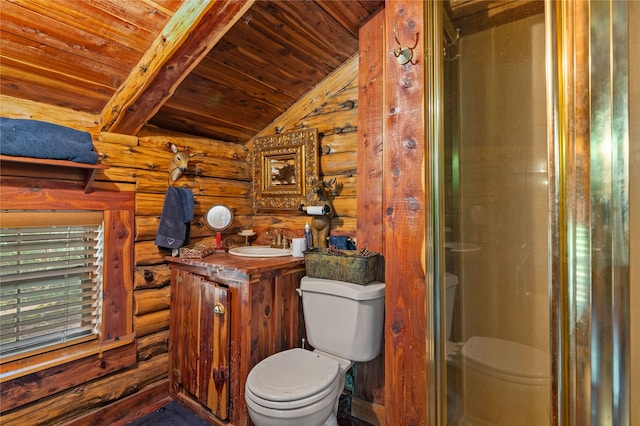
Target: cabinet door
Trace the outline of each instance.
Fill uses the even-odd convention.
[[[169,340],[170,384],[172,392],[176,394],[185,392],[195,397],[197,389],[197,373],[199,354],[198,355],[200,328],[199,314],[201,277],[178,269],[173,269],[171,287],[170,325]]]
[[[169,341],[170,347],[170,385],[173,393],[185,392],[212,411],[219,418],[225,421],[228,417],[229,391],[230,322],[229,303],[230,295],[228,289],[206,280],[202,277],[179,269],[173,269],[172,274],[171,316]]]
[[[204,280],[201,289],[201,315],[200,319],[201,335],[199,354],[200,363],[198,383],[200,384],[198,398],[202,404],[206,405],[218,418],[224,420],[228,418],[230,372],[229,368],[230,346],[230,294],[229,289]]]

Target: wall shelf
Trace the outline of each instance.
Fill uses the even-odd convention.
[[[81,181],[84,183],[84,192],[89,193],[98,171],[109,168],[109,165],[81,163],[70,161],[11,156],[5,155],[0,155],[0,174],[3,176],[10,176],[29,177]]]

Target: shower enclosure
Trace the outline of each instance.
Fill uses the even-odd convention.
[[[435,411],[440,424],[538,425],[543,424],[629,424],[629,169],[628,104],[621,91],[627,86],[627,7],[625,1],[545,2],[545,8],[489,28],[460,28],[437,1],[427,7],[427,45],[433,51],[427,71],[429,144],[433,157],[429,179],[433,186],[434,236],[434,315],[439,395]]]

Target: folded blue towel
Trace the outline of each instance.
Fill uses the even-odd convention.
[[[91,137],[89,133],[50,123],[40,121],[23,119],[13,119],[0,117],[0,154],[15,156],[72,161],[83,163],[97,164],[98,157],[94,149]]]
[[[176,249],[188,244],[190,240],[190,223],[194,217],[194,198],[191,190],[182,188],[169,187],[166,193],[162,212],[155,242],[158,247]]]
[[[338,248],[338,249],[355,250],[355,245],[351,239],[347,236],[329,236],[329,244]]]

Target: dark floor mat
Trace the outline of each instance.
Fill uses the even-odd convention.
[[[145,416],[127,424],[127,426],[208,426],[209,424],[200,418],[176,401],[172,401],[155,411],[150,413]],[[338,422],[339,426],[371,426],[369,423],[349,416],[351,396],[345,393],[340,399],[340,408],[338,414]]]
[[[126,425],[129,426],[208,426],[208,423],[200,418],[176,401],[172,401],[155,411]]]

